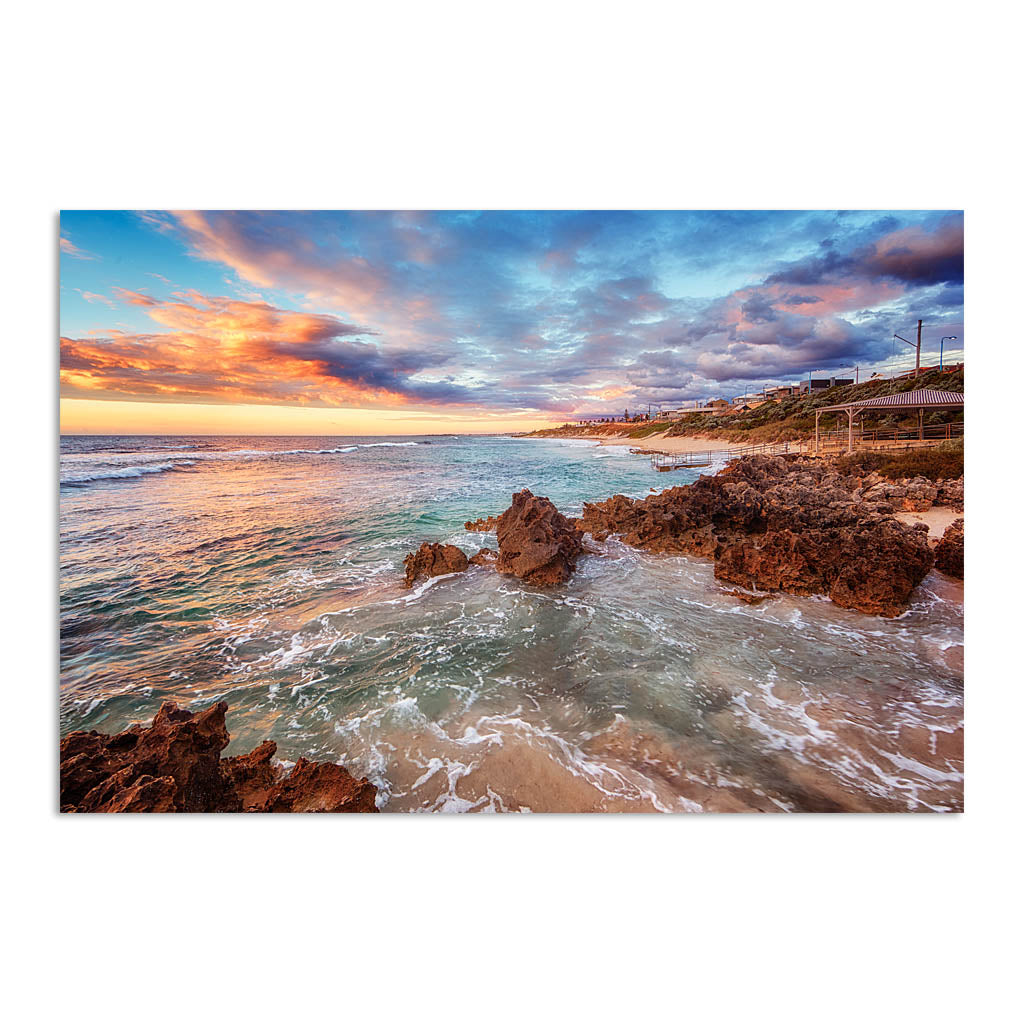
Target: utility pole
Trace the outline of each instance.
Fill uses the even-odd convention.
[[[916,344],[904,338],[896,333],[894,333],[893,337],[911,346],[916,348],[916,359],[914,375],[915,379],[919,375],[920,369],[920,354],[921,348],[922,320],[918,320],[917,331],[917,339]]]

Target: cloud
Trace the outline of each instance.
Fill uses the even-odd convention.
[[[708,349],[697,358],[696,367],[702,375],[717,382],[785,378],[827,369],[849,367],[859,359],[884,357],[887,342],[873,334],[838,318],[817,319],[784,313],[773,321],[760,324]]]
[[[101,303],[106,305],[111,308],[114,308],[114,302],[108,297],[89,291],[75,288],[85,301],[92,303]]]
[[[140,397],[158,396],[272,402],[295,402],[327,405],[366,402],[444,401],[461,398],[459,390],[443,382],[413,381],[412,376],[445,359],[439,352],[382,351],[368,341],[351,339],[372,335],[371,331],[332,316],[280,309],[267,303],[206,296],[191,291],[164,301],[124,289],[117,289],[121,300],[143,307],[157,324],[171,329],[167,332],[140,334],[113,333],[101,339],[61,338],[61,371],[65,394],[80,394],[99,390]]]
[[[952,217],[930,232],[918,224],[889,233],[872,245],[854,254],[858,270],[868,276],[892,278],[910,284],[921,285],[962,283],[964,275],[964,229],[962,217]]]
[[[143,308],[155,323],[170,330],[157,333],[128,333],[117,330],[97,338],[61,338],[60,358],[62,393],[65,397],[95,397],[97,391],[140,399],[208,400],[283,404],[404,406],[448,404],[495,408],[555,408],[544,388],[521,391],[463,384],[441,371],[453,353],[441,348],[384,348],[368,340],[375,332],[331,315],[281,309],[270,304],[188,292],[163,300],[119,288],[120,299]]]
[[[114,286],[112,290],[119,300],[127,304],[152,307],[158,305],[158,300],[142,293],[116,286]]]
[[[843,253],[832,238],[823,240],[817,253],[792,263],[768,276],[765,283],[807,285],[834,283],[843,280],[877,281],[887,279],[911,285],[928,285],[944,283],[963,283],[964,233],[962,214],[945,217],[934,227],[916,224],[888,231],[876,239]],[[887,217],[881,224],[891,229],[895,219]]]
[[[752,323],[763,323],[778,320],[778,314],[768,299],[762,293],[756,293],[741,305],[741,311],[746,320]]]
[[[711,397],[724,387],[790,379],[812,372],[881,362],[890,354],[892,333],[918,318],[952,321],[962,300],[963,218],[959,213],[697,212],[208,212],[141,214],[146,232],[159,231],[161,250],[176,239],[193,258],[217,268],[203,280],[225,278],[231,296],[212,296],[185,288],[156,299],[138,279],[112,291],[118,303],[151,320],[154,332],[66,339],[68,387],[131,396],[192,394],[218,401],[432,405],[561,412]],[[190,280],[177,264],[169,273],[177,282]]]
[[[61,253],[76,259],[89,261],[100,259],[97,255],[79,248],[65,235],[59,236],[59,246]]]

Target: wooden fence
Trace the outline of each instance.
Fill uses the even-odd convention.
[[[928,425],[923,428],[855,430],[853,437],[854,449],[892,449],[936,446],[944,441],[964,436],[964,422]],[[833,454],[835,450],[848,448],[849,442],[848,428],[820,433],[819,438],[819,452]]]

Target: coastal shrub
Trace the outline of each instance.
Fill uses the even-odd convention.
[[[648,423],[629,431],[628,437],[632,438],[643,438],[667,429],[671,425],[666,421],[657,421]]]
[[[876,472],[889,479],[902,479],[920,476],[932,480],[957,478],[965,473],[962,446],[960,451],[942,450],[942,446],[899,453],[873,452],[858,452],[837,458],[836,467],[840,472],[861,475]]]
[[[964,474],[964,459],[963,452],[940,451],[938,448],[913,450],[891,456],[887,464],[879,469],[880,473],[890,479],[896,479],[920,476],[932,480],[956,478]]]
[[[536,436],[573,436],[581,431],[594,436],[628,434],[630,438],[641,439],[663,430],[671,437],[689,436],[710,437],[717,441],[731,441],[753,444],[812,440],[814,435],[815,412],[831,405],[922,389],[935,389],[964,393],[963,369],[950,373],[933,371],[899,380],[877,379],[809,394],[790,396],[767,402],[748,412],[718,416],[699,410],[688,412],[681,419],[666,423],[643,423],[632,428],[620,422],[584,427],[574,424],[555,429],[535,432]],[[914,429],[918,424],[917,412],[895,411],[889,414],[879,411],[871,413],[866,425],[868,429]],[[962,414],[950,415],[950,410],[935,410],[925,414],[926,425],[962,421]],[[821,430],[844,429],[847,416],[830,412],[820,414]]]

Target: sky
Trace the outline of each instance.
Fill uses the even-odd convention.
[[[963,359],[963,216],[961,211],[549,211],[535,212],[63,211],[60,220],[60,324],[61,428],[63,433],[378,434],[526,430],[579,417],[682,407],[813,376],[866,376],[913,366],[914,350],[892,336],[914,340],[918,318],[924,321],[922,363],[936,363],[944,336],[944,359]]]

